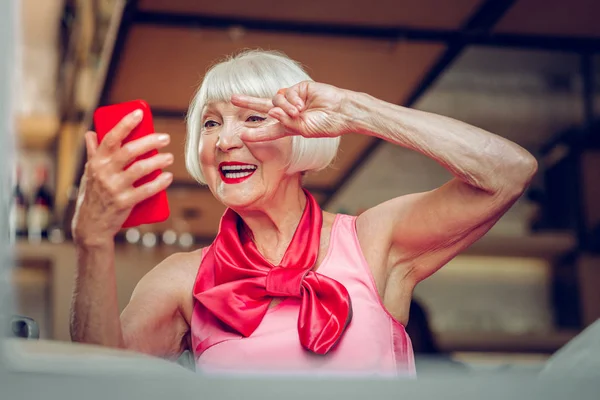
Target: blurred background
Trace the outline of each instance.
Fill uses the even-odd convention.
[[[97,106],[144,98],[152,108],[156,131],[171,133],[170,152],[175,153],[174,182],[168,192],[172,216],[164,223],[124,231],[118,236],[117,271],[120,307],[124,307],[140,277],[171,253],[199,248],[213,241],[224,208],[188,175],[184,167],[185,111],[207,67],[231,52],[249,48],[276,49],[303,63],[315,80],[370,94],[387,101],[453,117],[508,138],[529,150],[539,160],[540,170],[529,190],[486,236],[417,288],[409,328],[417,353],[440,352],[465,361],[536,363],[544,360],[600,316],[600,47],[600,2],[593,0],[353,0],[305,0],[301,2],[168,0],[21,0],[21,35],[16,89],[18,151],[12,207],[17,263],[13,276],[18,313],[37,319],[42,338],[69,342],[69,310],[76,262],[69,229],[85,157],[83,133],[92,126],[92,114]],[[354,214],[396,196],[433,189],[450,179],[450,174],[434,162],[418,154],[362,135],[343,136],[339,156],[332,168],[307,176],[306,185],[327,211]]]

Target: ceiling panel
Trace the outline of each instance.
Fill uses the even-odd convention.
[[[175,110],[185,110],[203,74],[212,63],[226,55],[245,48],[259,48],[280,50],[307,66],[313,79],[350,89],[369,93],[379,98],[396,103],[403,101],[416,86],[421,78],[438,58],[445,46],[437,44],[419,44],[400,42],[394,43],[370,40],[333,38],[293,35],[282,35],[248,32],[238,39],[234,39],[224,30],[193,30],[148,26],[140,26],[132,28],[121,57],[121,61],[110,92],[110,102],[116,102],[139,98],[147,100],[151,106]]]
[[[597,19],[600,14],[600,0],[571,0],[567,1],[561,0],[518,0],[518,2],[513,6],[496,26],[496,31],[503,33],[534,34],[560,36],[600,36],[600,24]]]
[[[301,22],[391,26],[395,25],[415,27],[452,29],[457,28],[470,16],[482,0],[377,0],[373,1],[321,0],[305,0],[301,2],[275,2],[271,0],[209,2],[194,0],[139,0],[139,8],[145,11],[152,11],[193,14],[220,17],[249,18],[263,20],[294,21]]]

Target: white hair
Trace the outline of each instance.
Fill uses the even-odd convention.
[[[185,147],[185,158],[187,171],[200,183],[205,183],[199,160],[199,145],[202,114],[204,106],[210,101],[222,101],[229,102],[233,94],[243,94],[263,98],[272,98],[279,89],[289,87],[303,81],[312,80],[300,64],[281,53],[273,51],[249,50],[233,56],[229,56],[226,60],[218,63],[209,69],[204,78],[190,105],[187,116],[187,135]],[[334,159],[338,149],[340,138],[307,138],[300,136],[294,136],[292,140],[292,155],[288,163],[287,174],[301,173],[309,171],[316,171],[326,168]]]

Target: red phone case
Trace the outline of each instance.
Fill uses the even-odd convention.
[[[138,109],[143,110],[143,119],[133,131],[127,136],[121,145],[155,132],[153,124],[152,116],[149,105],[143,99],[98,108],[94,114],[94,123],[99,143],[103,140],[107,133],[128,114]],[[164,221],[169,217],[170,213],[166,191],[164,190],[139,203],[135,206],[122,227],[125,228]],[[135,182],[133,186],[137,187],[153,180],[161,174],[162,170],[156,170]],[[136,161],[158,154],[158,150],[153,150],[137,158]]]

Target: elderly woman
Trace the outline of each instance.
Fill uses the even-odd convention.
[[[86,134],[88,158],[84,176],[85,184],[72,225],[78,253],[78,269],[72,309],[71,333],[73,340],[132,350],[172,359],[188,348],[202,371],[326,372],[360,374],[413,375],[414,363],[410,339],[405,332],[413,288],[486,233],[521,195],[536,171],[536,159],[516,144],[477,128],[452,119],[387,103],[371,96],[312,81],[298,63],[276,52],[248,51],[215,65],[206,75],[189,109],[186,164],[190,173],[227,207],[216,239],[209,247],[170,256],[147,274],[137,286],[126,309],[119,315],[116,295],[114,238],[134,205],[169,186],[173,176],[168,172],[137,189],[132,183],[154,170],[165,168],[173,162],[173,154],[160,154],[123,168],[138,156],[169,144],[168,134],[154,134],[121,146],[122,141],[141,119],[136,111],[124,119],[99,145],[93,131]],[[448,169],[455,178],[435,190],[398,197],[373,207],[357,217],[324,212],[302,184],[303,174],[325,168],[334,159],[341,136],[350,133],[373,136],[427,155]]]

